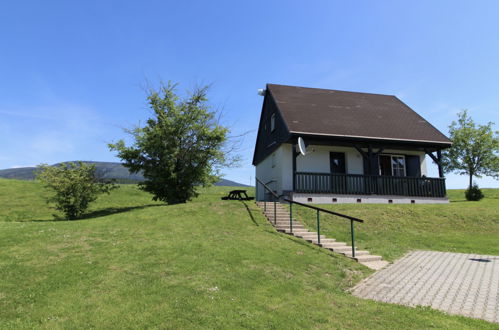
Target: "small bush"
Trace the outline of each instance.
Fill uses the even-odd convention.
[[[68,163],[55,166],[42,165],[38,166],[37,177],[45,186],[54,193],[52,196],[47,197],[47,202],[51,202],[55,204],[55,208],[64,213],[65,217],[71,220],[80,218],[88,208],[90,203],[96,200],[99,194],[108,193],[113,189],[118,187],[112,183],[100,182],[95,178],[95,165],[91,165],[80,162],[76,163]]]
[[[468,188],[465,192],[465,196],[468,201],[477,201],[481,200],[484,196],[482,192],[479,188],[477,184],[473,184],[471,188]]]

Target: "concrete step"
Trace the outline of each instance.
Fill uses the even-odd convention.
[[[306,233],[301,233],[296,235],[297,237],[304,238],[317,238],[317,233],[313,232],[314,231],[310,231]],[[321,234],[321,238],[326,238],[326,236],[322,235]]]
[[[359,262],[365,266],[374,270],[379,270],[383,268],[389,264],[389,262],[382,260],[377,260],[379,261],[375,261]]]
[[[278,230],[282,231],[289,234],[299,234],[308,232],[308,230],[304,229],[297,229],[293,227],[293,231],[291,232],[292,231],[288,228],[278,228]]]
[[[283,213],[276,212],[276,217],[279,218],[288,218],[289,220],[289,213],[287,213],[281,212]],[[274,213],[272,212],[264,212],[264,214],[268,217],[272,217],[272,218],[274,217]]]
[[[288,226],[276,226],[277,229],[282,230],[291,230],[291,229],[296,232],[309,232],[308,229],[307,229],[303,227],[298,227],[294,226],[291,228]]]
[[[291,230],[284,228],[280,228],[276,230],[289,234],[294,234],[292,235],[300,234],[305,232],[307,231],[301,230],[293,229],[292,233]]]
[[[347,246],[347,244],[343,242],[335,242],[333,243],[321,243],[322,248],[323,247],[334,251],[335,247],[336,249],[338,248]]]
[[[276,223],[275,224],[277,226],[281,226],[290,227],[290,223],[288,222],[278,222]],[[292,227],[297,228],[303,228],[304,226],[300,223],[293,222]],[[274,224],[273,222],[272,223]]]
[[[298,232],[309,232],[309,230],[308,229],[303,227],[304,226],[299,227],[293,226],[292,229],[295,230]],[[280,225],[282,226],[274,226],[278,229],[282,229],[289,230],[291,229],[289,226]]]
[[[334,252],[343,253],[351,252],[352,247],[348,245],[342,245],[344,246],[334,247]],[[356,250],[357,252],[357,249]]]
[[[288,221],[277,221],[276,224],[278,226],[289,226],[290,224],[290,222]],[[295,227],[301,227],[299,226],[303,227],[303,225],[301,223],[293,221],[292,225],[293,227],[297,226]]]
[[[321,236],[320,245],[318,242],[317,237],[313,237],[315,238],[307,238],[306,241],[312,243],[316,244],[317,245],[322,246],[322,244],[324,244],[335,243],[336,241],[335,239],[327,238],[322,238]]]
[[[368,262],[379,261],[383,258],[381,256],[373,255],[359,255],[354,258],[352,258],[361,263],[364,262]]]
[[[366,256],[370,255],[368,251],[362,250],[356,250],[355,252],[356,256]],[[345,251],[340,253],[348,257],[352,257],[352,252],[350,248],[350,251]]]
[[[281,214],[277,213],[276,216],[276,218],[280,218],[287,219],[285,218],[289,219],[290,216],[288,212],[288,214],[282,213]],[[274,214],[273,212],[269,213],[268,212],[263,214],[265,214],[265,216],[269,217],[274,218]]]

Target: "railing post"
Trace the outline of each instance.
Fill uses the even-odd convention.
[[[321,211],[317,210],[317,230],[318,244],[320,244],[320,212]]]
[[[352,248],[352,258],[355,258],[355,241],[354,226],[354,222],[353,220],[349,220],[351,221],[351,232]]]
[[[263,192],[264,204],[264,210],[265,214],[267,210],[266,197],[267,193],[266,192],[265,185],[264,187],[262,183]]]
[[[274,195],[273,194],[274,208],[274,225],[276,226],[277,221],[276,216],[276,199]]]
[[[293,233],[293,222],[292,218],[293,214],[292,207],[293,203],[290,202],[290,233]]]

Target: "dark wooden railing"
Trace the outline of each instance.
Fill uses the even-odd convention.
[[[446,197],[445,178],[409,177],[383,176],[367,175],[345,174],[317,173],[305,172],[295,172],[295,192],[306,193],[323,193],[344,194],[367,195],[375,194],[378,195],[393,195],[419,197]]]
[[[316,211],[316,220],[317,238],[317,242],[320,246],[321,242],[320,233],[320,212],[328,214],[337,216],[345,219],[350,220],[351,241],[352,255],[353,259],[356,256],[355,239],[354,222],[364,223],[364,220],[354,217],[335,212],[314,206],[294,201],[290,199],[277,195],[277,193],[256,177],[256,181],[257,195],[258,193],[258,187],[259,183],[264,189],[264,192],[267,192],[272,197],[273,209],[273,221],[275,226],[277,225],[277,221],[276,204],[279,200],[289,203],[290,209],[290,215],[289,219],[290,225],[290,232],[293,233],[293,205],[302,206]],[[264,197],[264,210],[266,214],[267,208],[267,201]]]

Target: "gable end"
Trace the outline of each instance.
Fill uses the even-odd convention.
[[[288,128],[270,90],[267,87],[263,102],[259,125],[257,136],[252,164],[255,166],[267,157],[283,143],[289,140],[290,136],[291,136]],[[274,129],[271,131],[271,122],[274,121]],[[274,115],[274,120],[271,119]]]

